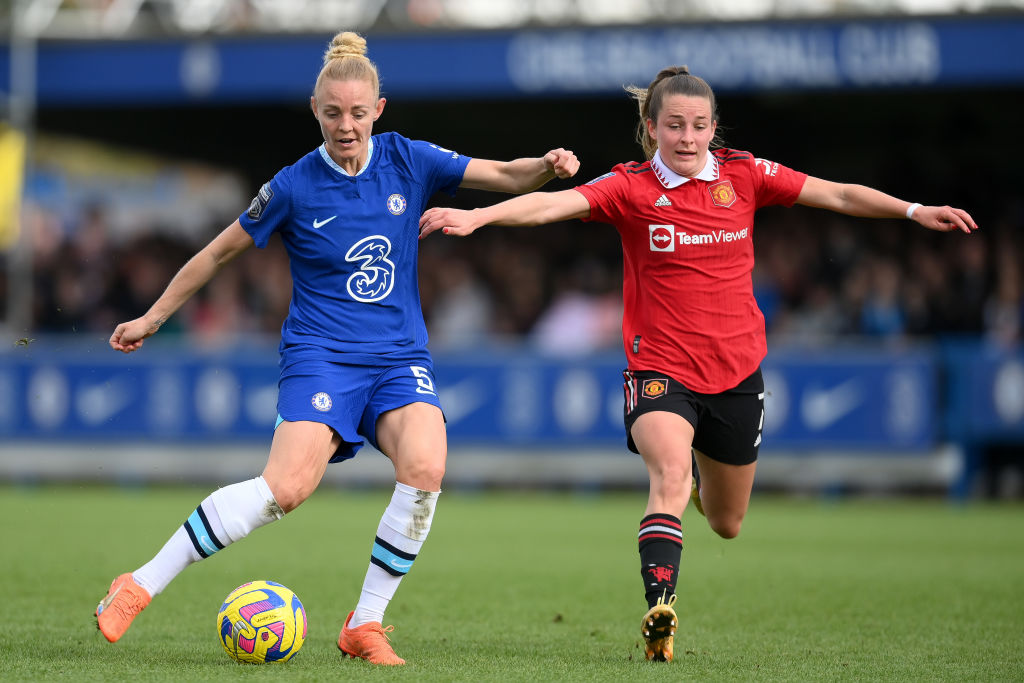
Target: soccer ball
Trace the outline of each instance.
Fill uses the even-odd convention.
[[[253,581],[241,585],[227,595],[217,615],[217,627],[220,641],[228,655],[239,662],[250,663],[284,662],[293,657],[303,645],[307,632],[307,622],[304,608],[298,597],[287,587],[273,581]]]

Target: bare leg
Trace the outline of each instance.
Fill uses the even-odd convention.
[[[698,451],[694,450],[700,475],[700,496],[704,512],[710,526],[719,536],[729,539],[734,538],[738,535],[748,507],[756,470],[756,461],[746,465],[732,465],[719,462]]]

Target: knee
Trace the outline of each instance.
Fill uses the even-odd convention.
[[[708,516],[708,522],[710,527],[716,534],[725,539],[732,539],[738,536],[740,532],[743,520],[743,515],[727,514],[720,514]]]
[[[690,495],[691,477],[689,462],[685,463],[671,464],[651,472],[652,478],[652,486],[663,495],[674,498],[684,498]]]
[[[299,477],[291,477],[272,480],[265,478],[278,505],[286,514],[295,509],[309,497],[315,489],[315,485],[308,482]]]
[[[396,479],[404,484],[427,491],[436,491],[440,489],[445,472],[445,463],[443,458],[422,458],[406,464],[396,469]]]

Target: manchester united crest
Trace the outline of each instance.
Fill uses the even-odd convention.
[[[642,395],[647,398],[657,398],[665,394],[667,390],[667,380],[661,378],[644,380],[642,387]]]
[[[736,194],[730,180],[724,180],[707,186],[715,205],[722,207],[730,207],[736,200]]]

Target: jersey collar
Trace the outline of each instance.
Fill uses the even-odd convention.
[[[324,143],[319,148],[320,155],[327,164],[332,168],[343,175],[348,176],[352,175],[335,162],[330,156],[326,149],[326,144]],[[371,137],[368,143],[368,147],[367,158],[364,164],[354,176],[359,176],[367,169],[373,156],[374,148],[373,138]]]
[[[678,187],[691,179],[681,175],[672,170],[663,160],[660,154],[660,150],[657,150],[650,163],[652,170],[664,187],[671,189]],[[718,180],[718,166],[716,158],[709,150],[705,167],[695,178],[707,181]]]

